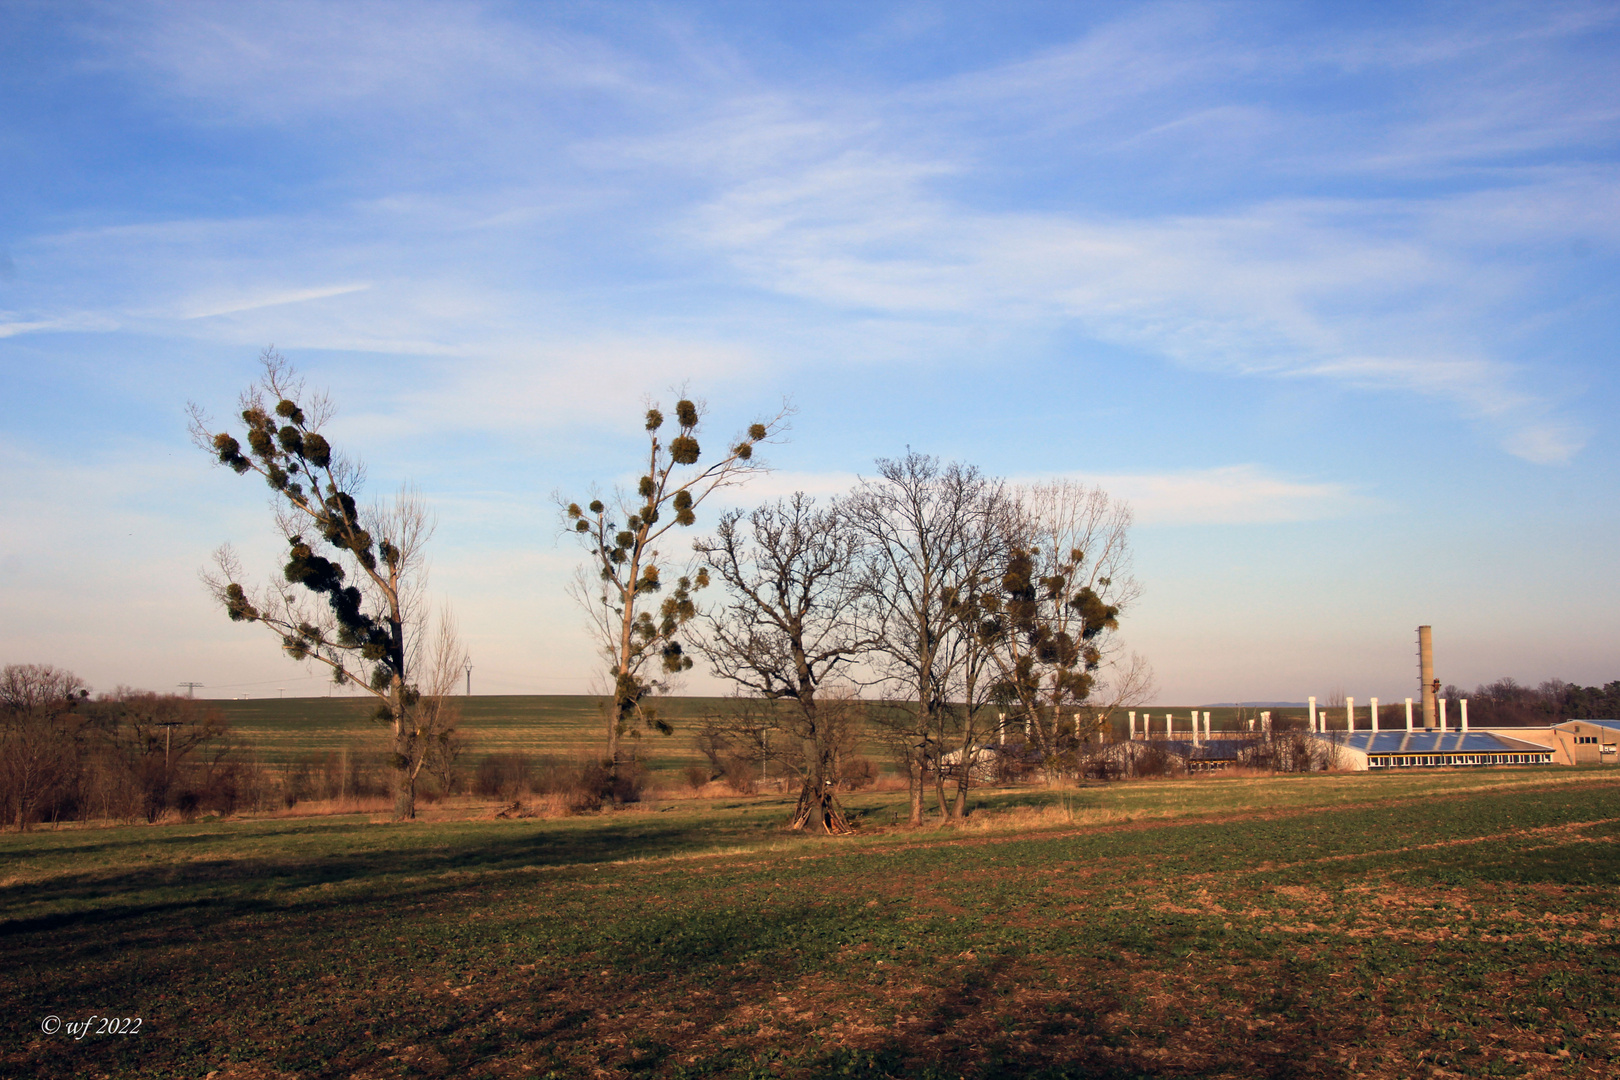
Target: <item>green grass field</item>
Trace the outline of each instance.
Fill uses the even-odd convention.
[[[387,742],[384,728],[373,720],[374,702],[353,697],[229,700],[213,702],[223,711],[235,737],[267,763],[278,764],[306,755],[360,748],[382,748]],[[582,696],[473,696],[456,700],[463,713],[458,730],[470,740],[473,760],[492,753],[521,752],[533,756],[594,754],[602,749],[605,723],[598,698]],[[724,705],[720,699],[674,697],[661,700],[660,707],[676,725],[676,734],[666,737],[650,731],[639,740],[650,769],[672,771],[701,758],[691,739],[697,718]]]
[[[1601,769],[1514,769],[1447,773],[1195,779],[987,793],[965,829],[888,829],[905,793],[867,793],[851,798],[862,831],[840,841],[784,835],[782,799],[682,800],[572,819],[383,824],[361,817],[271,818],[150,827],[74,828],[0,837],[0,999],[11,1002],[12,1035],[0,1056],[4,1075],[52,1077],[679,1077],[1211,1077],[1614,1076],[1620,1073],[1620,956],[1614,900],[1620,881],[1620,779]],[[129,1035],[44,1033],[46,1016],[77,1022],[90,1015],[141,1018]]]
[[[300,757],[350,749],[382,749],[387,741],[382,727],[369,719],[374,707],[367,699],[353,696],[216,701],[237,739],[268,764],[281,764]],[[603,744],[604,723],[600,698],[581,696],[475,696],[457,699],[463,713],[459,731],[470,740],[472,761],[490,753],[515,752],[569,756],[599,753]],[[646,731],[638,741],[643,757],[654,773],[672,774],[703,759],[692,739],[700,717],[726,709],[727,701],[721,698],[673,697],[659,700],[659,706],[677,728],[669,737]],[[1175,713],[1179,730],[1190,727],[1190,706],[1150,706],[1157,732],[1165,712]],[[1212,722],[1217,729],[1236,729],[1235,709],[1211,707]],[[882,746],[870,739],[861,752],[883,768],[890,766]],[[1122,716],[1115,726],[1120,737],[1126,733],[1126,720]]]

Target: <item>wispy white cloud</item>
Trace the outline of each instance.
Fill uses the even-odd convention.
[[[988,323],[1073,321],[1091,334],[1197,368],[1250,376],[1312,377],[1374,390],[1412,391],[1455,403],[1466,415],[1494,423],[1511,452],[1521,444],[1514,434],[1554,406],[1495,341],[1537,289],[1534,255],[1523,250],[1584,231],[1586,243],[1613,244],[1620,236],[1594,207],[1615,201],[1613,178],[1557,176],[1504,192],[1392,200],[1318,199],[1261,202],[1219,214],[1127,218],[1080,211],[985,212],[936,194],[934,179],[950,171],[947,166],[831,149],[825,159],[792,173],[748,180],[720,194],[693,216],[689,235],[726,253],[755,283],[839,309],[903,319],[959,318]],[[1480,225],[1493,217],[1510,217],[1487,252]],[[1521,248],[1506,256],[1499,246],[1509,241]]]
[[[99,332],[117,328],[117,320],[104,313],[96,312],[68,312],[51,318],[31,320],[0,312],[0,338],[32,333],[63,332]]]
[[[1341,483],[1288,479],[1255,465],[1236,465],[1182,472],[1149,474],[1088,475],[1077,478],[1098,486],[1129,503],[1139,524],[1151,525],[1263,524],[1330,519],[1377,507],[1375,502]]]
[[[0,337],[7,337],[39,331],[52,330],[65,328],[67,324],[65,320],[38,320],[34,321],[22,321],[0,322]]]
[[[1453,166],[1498,167],[1500,155],[1553,147],[1569,153],[1615,125],[1620,92],[1551,46],[1613,18],[1600,8],[1569,6],[1550,16],[1345,31],[1302,46],[1238,11],[1203,5],[1150,5],[1096,24],[1073,40],[996,65],[900,84],[799,85],[742,62],[732,50],[655,27],[648,39],[680,43],[661,57],[637,39],[449,4],[293,4],[275,9],[160,5],[115,19],[105,62],[142,72],[156,92],[247,124],[298,124],[329,115],[359,125],[407,115],[422,130],[465,129],[501,143],[483,162],[484,184],[438,196],[401,184],[364,202],[284,216],[92,230],[21,242],[79,295],[39,292],[0,334],[60,329],[91,293],[103,324],[248,342],[476,359],[443,413],[508,417],[573,400],[593,365],[613,362],[589,342],[632,343],[618,371],[733,374],[741,361],[703,362],[692,345],[718,335],[657,323],[637,287],[759,291],[810,303],[795,326],[754,315],[719,356],[777,357],[783,331],[858,335],[874,346],[851,362],[890,363],[884,346],[946,322],[994,337],[1012,327],[1063,327],[1185,366],[1246,377],[1315,380],[1377,392],[1422,393],[1496,429],[1508,451],[1541,462],[1579,453],[1581,425],[1562,418],[1555,385],[1528,373],[1541,359],[1503,346],[1536,310],[1539,247],[1568,240],[1620,246],[1620,188],[1610,168],[1577,161],[1485,179],[1464,190],[1293,195],[1342,174],[1427,175]],[[1373,123],[1347,101],[1313,113],[1272,93],[1277,82],[1320,70],[1353,79],[1372,69],[1405,69],[1412,94]],[[1154,199],[1110,201],[1102,184],[1135,175],[1148,187],[1192,162],[1257,178],[1213,206],[1190,210]],[[624,239],[634,287],[603,275],[615,296],[581,303],[577,276],[549,270],[621,254]],[[1034,204],[993,194],[1010,172],[1053,167],[1066,173]],[[610,104],[573,130],[557,119],[578,91]],[[1472,64],[1470,93],[1455,94],[1452,66]],[[396,132],[393,161],[417,154]]]
[[[1518,428],[1509,435],[1506,446],[1511,453],[1532,463],[1553,465],[1568,463],[1587,442],[1588,433],[1579,426],[1570,422],[1553,422],[1527,424]]]
[[[1074,479],[1099,486],[1130,505],[1139,525],[1197,525],[1268,524],[1329,519],[1379,509],[1379,502],[1340,482],[1292,479],[1252,463],[1212,468],[1158,473],[1073,474]],[[822,500],[848,494],[862,479],[858,473],[839,471],[816,472],[779,471],[752,477],[745,486],[724,493],[724,504],[749,507],[802,492]],[[1020,477],[1019,481],[1037,481],[1048,477]]]
[[[192,301],[196,306],[184,311],[179,317],[186,320],[199,319],[351,294],[372,288],[370,283],[357,283],[300,289],[279,289],[247,295],[239,295],[229,299],[219,298],[198,298]]]
[[[753,349],[728,342],[675,337],[599,336],[522,344],[506,342],[487,350],[477,365],[441,370],[430,389],[411,392],[392,402],[392,423],[406,430],[426,424],[481,431],[508,432],[544,425],[598,424],[640,431],[639,410],[646,395],[672,401],[672,390],[690,380],[699,385],[745,382],[759,371],[760,357]]]
[[[428,120],[447,119],[436,107],[423,116],[422,109],[501,90],[533,92],[548,85],[629,93],[645,85],[632,74],[633,60],[600,38],[567,31],[559,26],[505,18],[487,6],[420,2],[363,2],[337,5],[311,0],[291,0],[271,8],[230,5],[161,4],[120,10],[85,32],[105,44],[107,64],[133,65],[161,73],[163,91],[240,118],[285,123],[332,115],[355,116],[356,106]],[[498,96],[483,100],[486,109],[508,105]]]
[[[802,493],[823,503],[830,499],[848,494],[861,479],[856,473],[841,471],[814,472],[790,470],[774,470],[750,477],[745,485],[721,490],[716,497],[719,504],[749,508]],[[763,454],[769,460],[769,448]]]

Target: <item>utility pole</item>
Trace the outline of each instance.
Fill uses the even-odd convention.
[[[470,696],[470,677],[473,666],[469,657],[464,658],[464,664],[466,676],[466,696]]]
[[[177,685],[188,689],[188,698],[194,699],[194,692],[196,688],[202,688],[204,684],[197,682],[182,682]]]
[[[180,726],[180,721],[163,721],[156,725],[165,727],[165,778],[169,775],[171,764],[171,740],[173,727]]]

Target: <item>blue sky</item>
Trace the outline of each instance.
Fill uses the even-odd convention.
[[[830,495],[909,446],[1017,479],[1082,477],[1132,501],[1141,599],[1123,622],[1123,642],[1152,661],[1165,702],[1412,694],[1415,626],[1434,624],[1439,675],[1464,687],[1501,676],[1597,682],[1620,677],[1615,347],[1620,276],[1620,7],[1603,5],[999,4],[12,4],[0,6],[0,611],[0,658],[67,665],[98,687],[205,682],[211,695],[324,692],[323,683],[211,609],[196,573],[223,540],[269,574],[277,558],[263,491],[210,464],[185,439],[187,400],[224,416],[270,342],[339,403],[334,439],[368,462],[375,492],[415,482],[439,512],[432,588],[458,612],[481,692],[582,692],[597,665],[561,587],[579,555],[559,533],[552,495],[610,485],[636,468],[641,402],[687,382],[726,433],[792,398],[793,432],[743,502],[803,489]]]

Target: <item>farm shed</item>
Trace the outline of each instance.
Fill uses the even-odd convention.
[[[1222,738],[1195,742],[1179,739],[1157,740],[1153,743],[1189,772],[1220,771],[1239,764],[1239,752],[1245,745],[1243,740]]]
[[[1358,770],[1378,770],[1423,767],[1470,767],[1504,765],[1553,764],[1555,755],[1551,748],[1527,740],[1479,730],[1445,731],[1338,732],[1328,736],[1315,736],[1318,740],[1334,744],[1340,766]]]
[[[1553,763],[1563,765],[1592,764],[1620,764],[1620,752],[1620,719],[1581,719],[1567,721],[1548,727],[1500,727],[1484,729],[1493,734],[1534,744],[1553,753]]]
[[[1561,764],[1617,764],[1620,757],[1620,720],[1608,719],[1583,719],[1568,721],[1551,726],[1552,743]]]

